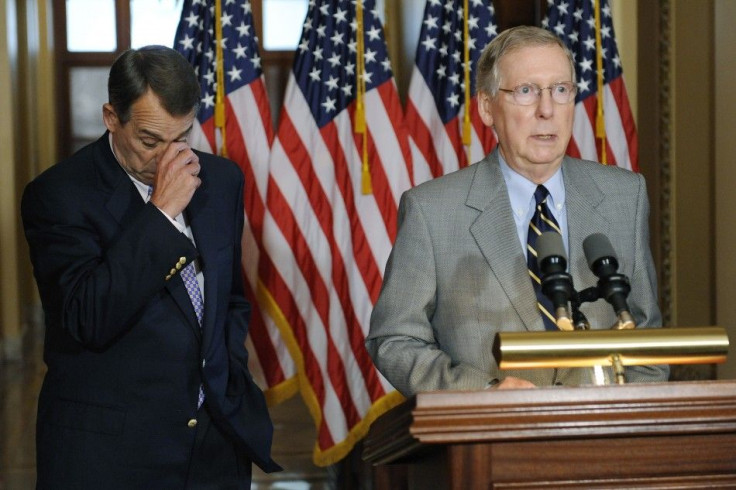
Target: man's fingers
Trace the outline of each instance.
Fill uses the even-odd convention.
[[[181,182],[180,180],[182,175],[198,177],[200,171],[199,158],[189,146],[184,142],[173,142],[160,157],[157,166],[155,181],[157,186],[167,183]]]
[[[186,142],[172,142],[166,149],[159,159],[158,166],[158,170],[160,171],[171,165],[175,162],[183,162],[182,153],[188,150],[191,151]]]
[[[195,177],[198,177],[201,169],[201,167],[198,159],[194,153],[191,154],[194,156],[194,159],[189,162],[185,168],[186,171],[191,175]]]
[[[160,156],[158,164],[158,172],[176,171],[178,167],[185,166],[194,162],[198,162],[198,157],[189,146],[186,142],[172,142],[164,153]]]
[[[194,192],[202,184],[199,175],[201,168],[198,157],[186,142],[172,142],[160,157],[157,165],[152,202],[170,216],[175,217],[187,206]]]
[[[533,388],[537,387],[534,384],[527,380],[521,378],[511,377],[507,377],[500,383],[496,385],[496,389],[512,389]]]

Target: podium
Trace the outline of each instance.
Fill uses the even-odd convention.
[[[573,387],[551,387],[517,390],[489,390],[474,392],[427,392],[418,394],[380,417],[373,424],[364,442],[363,458],[376,466],[377,489],[515,489],[736,488],[736,381],[708,381]]]

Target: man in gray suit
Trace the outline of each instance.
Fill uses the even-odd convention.
[[[484,49],[477,67],[478,108],[484,124],[494,128],[500,145],[483,160],[469,167],[418,186],[403,195],[399,210],[399,232],[385,271],[382,291],[373,312],[366,345],[378,369],[406,397],[421,391],[450,389],[519,388],[557,384],[574,385],[592,382],[589,368],[500,371],[491,352],[495,334],[501,331],[541,331],[545,329],[526,261],[527,230],[536,206],[534,192],[541,183],[549,192],[547,203],[558,224],[568,256],[568,270],[578,290],[595,284],[597,279],[587,265],[581,242],[594,232],[608,235],[619,258],[619,272],[630,278],[629,308],[639,328],[660,326],[661,316],[656,301],[656,279],[649,244],[647,191],[643,177],[630,171],[564,156],[572,131],[576,87],[574,64],[571,54],[554,34],[540,28],[524,26],[504,31]],[[581,307],[593,328],[609,328],[617,319],[610,305],[601,300]],[[667,381],[667,366],[627,367],[626,376],[628,382]]]

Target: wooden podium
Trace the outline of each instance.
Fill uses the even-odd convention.
[[[518,390],[489,390],[477,392],[422,392],[374,421],[364,442],[363,458],[377,466],[375,474],[376,489],[513,489],[552,488],[597,489],[644,488],[669,489],[700,488],[736,488],[736,381],[711,381],[576,387],[554,387]]]

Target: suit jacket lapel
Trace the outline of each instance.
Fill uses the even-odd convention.
[[[209,345],[214,331],[214,325],[217,311],[218,285],[218,276],[219,276],[217,255],[218,251],[218,241],[217,230],[214,224],[221,221],[221,217],[217,217],[224,207],[217,204],[217,198],[210,193],[208,189],[206,172],[203,168],[199,176],[204,180],[195,193],[186,211],[189,224],[191,228],[199,255],[198,260],[204,276],[204,311],[202,329],[204,346]]]
[[[117,222],[121,225],[130,217],[134,215],[140,206],[144,205],[139,194],[125,172],[115,158],[110,146],[109,137],[109,132],[107,132],[97,140],[95,150],[95,166],[100,184],[99,188],[104,189],[109,193],[106,203],[106,208]]]
[[[565,157],[563,161],[563,177],[565,186],[569,244],[568,259],[568,268],[573,280],[574,286],[578,291],[596,283],[597,279],[594,274],[590,271],[583,251],[582,244],[585,238],[594,233],[605,232],[609,227],[609,220],[599,211],[604,204],[603,199],[604,194],[595,182],[581,166],[575,164],[572,159]]]
[[[543,322],[536,306],[536,296],[529,275],[518,237],[505,182],[498,163],[498,150],[496,150],[477,164],[475,175],[470,188],[466,205],[479,210],[480,214],[470,227],[470,231],[491,269],[527,330],[544,330]]]
[[[95,151],[96,167],[101,185],[100,188],[109,190],[109,194],[106,204],[107,209],[120,226],[124,226],[126,220],[135,215],[145,204],[135,186],[115,158],[110,147],[108,131],[96,143],[97,147]],[[181,278],[178,273],[171,280],[167,281],[165,286],[186,318],[190,319],[191,326],[196,336],[201,335],[199,326],[194,315],[191,301]]]

